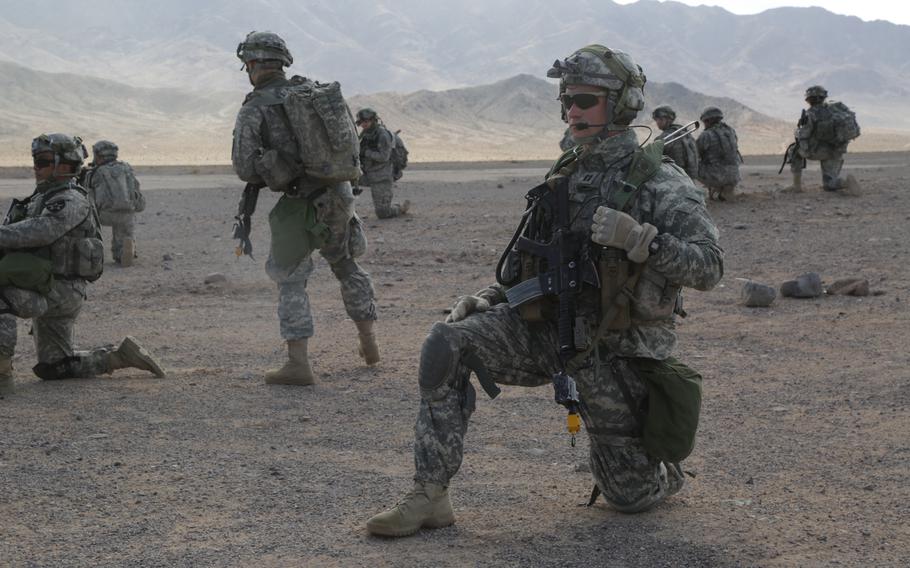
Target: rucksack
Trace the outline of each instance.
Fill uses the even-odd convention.
[[[826,105],[831,114],[834,125],[834,141],[840,144],[846,143],[860,136],[860,128],[856,120],[856,114],[851,110],[842,102],[837,101],[835,102],[830,102]]]
[[[292,86],[281,104],[297,146],[298,155],[306,176],[330,183],[357,180],[360,176],[359,140],[351,111],[344,99],[338,82],[325,84],[308,82]]]
[[[409,153],[399,134],[402,130],[398,130],[393,133],[394,142],[391,154],[391,161],[393,168],[393,176],[396,181],[402,177],[402,172],[408,165],[408,155]]]

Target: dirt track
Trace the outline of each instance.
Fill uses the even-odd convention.
[[[497,401],[479,400],[462,470],[452,483],[457,525],[398,541],[371,538],[362,527],[367,517],[393,504],[410,487],[412,426],[418,398],[415,372],[422,337],[456,296],[483,287],[523,207],[522,194],[543,174],[540,166],[413,168],[397,192],[415,202],[413,217],[377,222],[366,194],[359,199],[372,243],[365,262],[379,293],[383,362],[374,370],[360,366],[353,323],[346,320],[336,282],[322,260],[310,287],[318,327],[311,349],[320,384],[310,388],[265,387],[260,372],[282,360],[273,286],[261,269],[268,246],[265,213],[275,198],[266,196],[254,221],[257,262],[233,258],[230,224],[241,185],[227,175],[147,175],[141,179],[150,204],[137,229],[141,258],[133,269],[110,268],[91,291],[77,329],[80,346],[114,342],[134,334],[166,363],[171,375],[161,381],[122,371],[109,378],[44,383],[30,373],[35,353],[23,321],[16,364],[18,393],[0,402],[0,565],[29,566],[902,566],[910,555],[910,371],[910,264],[910,200],[904,182],[910,175],[910,154],[847,155],[866,192],[858,199],[822,193],[817,166],[806,174],[810,191],[798,195],[778,194],[777,158],[748,158],[739,202],[711,206],[726,252],[726,277],[714,292],[686,294],[688,317],[680,323],[680,357],[704,373],[706,393],[698,447],[684,467],[698,475],[681,494],[646,515],[622,516],[602,506],[579,508],[591,488],[585,442],[572,450],[563,429],[564,413],[551,402],[551,389],[507,388]],[[825,281],[862,275],[883,295],[776,301],[771,310],[740,307],[738,277],[778,284],[805,271],[818,271]],[[27,180],[0,179],[2,199],[31,191]],[[231,283],[221,288],[202,285],[205,274],[224,271]]]

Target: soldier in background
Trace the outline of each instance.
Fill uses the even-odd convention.
[[[74,327],[86,295],[87,283],[98,278],[103,270],[103,247],[97,215],[84,189],[75,183],[85,157],[85,151],[80,139],[57,133],[36,137],[32,143],[36,190],[27,200],[14,202],[0,230],[0,248],[4,252],[0,264],[0,394],[9,394],[13,388],[12,360],[17,342],[17,318],[31,318],[38,361],[32,371],[43,380],[90,377],[125,368],[138,368],[162,377],[164,372],[154,358],[131,337],[127,336],[116,350],[111,346],[85,351],[74,350]]]
[[[669,157],[693,179],[697,179],[698,171],[698,153],[694,137],[690,134],[686,134],[683,138],[664,148],[664,155]],[[655,108],[652,112],[652,118],[661,132],[657,139],[663,139],[683,127],[675,123],[676,113],[671,107],[665,105]]]
[[[825,102],[829,94],[824,87],[816,85],[808,88],[805,93],[805,100],[809,105],[800,118],[795,135],[797,141],[789,148],[787,157],[793,178],[793,184],[786,189],[796,192],[802,191],[801,178],[806,159],[819,160],[823,179],[823,190],[828,191],[835,191],[846,188],[850,193],[856,193],[860,190],[858,181],[851,174],[842,179],[840,174],[849,142],[860,135],[860,129],[856,121],[854,113],[841,102]]]
[[[697,179],[706,186],[710,198],[722,201],[732,200],[735,188],[741,179],[739,166],[742,160],[738,147],[738,140],[735,130],[723,121],[724,114],[718,107],[707,107],[700,117],[705,129],[699,136],[696,143],[699,155],[698,175]]]
[[[324,85],[299,76],[287,79],[284,67],[292,65],[293,59],[283,39],[272,32],[251,32],[238,47],[237,53],[254,88],[247,96],[236,118],[232,155],[233,168],[241,180],[284,193],[269,215],[272,242],[266,270],[279,289],[278,312],[281,336],[287,341],[288,360],[280,369],[268,371],[265,376],[266,384],[311,385],[316,381],[308,359],[308,340],[315,333],[306,284],[315,268],[311,254],[317,250],[325,258],[339,283],[346,312],[357,326],[361,356],[369,366],[380,360],[374,329],[376,314],[375,296],[370,276],[355,260],[366,251],[366,240],[361,222],[355,213],[352,187],[348,181],[330,183],[307,174],[298,151],[297,125],[291,124],[285,104],[293,91],[313,91]],[[343,110],[343,116],[334,116],[349,123],[352,148],[356,152],[356,134],[346,103],[340,98],[327,106]],[[319,133],[305,133],[315,139]],[[350,160],[356,164],[357,153]]]
[[[375,213],[379,219],[391,218],[406,214],[410,207],[410,201],[406,200],[400,204],[392,202],[393,194],[394,170],[392,160],[392,154],[396,143],[394,134],[387,129],[376,112],[371,107],[358,110],[356,117],[356,125],[361,128],[360,141],[361,163],[363,174],[359,181],[360,185],[370,187]]]
[[[645,76],[629,55],[592,44],[555,63],[547,76],[560,79],[562,108],[580,152],[563,155],[549,173],[547,184],[534,189],[537,206],[528,210],[526,235],[536,246],[508,251],[509,275],[496,275],[501,282],[457,301],[445,323],[435,323],[423,344],[417,376],[421,398],[415,428],[413,488],[396,506],[369,519],[367,528],[372,534],[397,537],[410,535],[422,528],[440,528],[456,522],[447,489],[462,463],[465,438],[477,398],[470,376],[475,372],[485,390],[495,397],[495,383],[526,387],[549,385],[562,369],[575,373],[581,414],[590,443],[590,466],[598,490],[615,510],[629,514],[648,510],[683,488],[680,465],[666,462],[644,447],[640,410],[648,400],[645,375],[700,385],[700,376],[671,356],[676,344],[674,316],[681,287],[711,290],[723,274],[723,253],[718,244],[718,232],[706,210],[702,191],[679,169],[663,162],[661,156],[638,151],[639,141],[629,125],[644,105]],[[540,289],[541,272],[553,267],[529,251],[565,244],[574,259],[589,259],[600,267],[601,284],[576,286],[574,280],[559,293],[572,294],[574,333],[586,337],[585,345],[573,345],[574,356],[567,364],[562,358],[558,317],[562,303],[545,291],[518,299],[517,290]],[[549,195],[562,194],[568,205],[564,221],[558,220]],[[557,231],[568,240],[548,245]],[[626,286],[631,286],[632,302],[624,301]],[[622,273],[642,275],[632,284]]]
[[[111,251],[114,262],[126,267],[131,266],[138,255],[134,236],[135,214],[145,209],[145,199],[140,190],[140,185],[129,163],[118,160],[118,145],[104,139],[93,144],[93,167],[87,171],[84,177],[84,184],[97,210],[102,226],[112,226],[112,240]]]

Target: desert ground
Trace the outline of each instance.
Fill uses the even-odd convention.
[[[413,216],[378,222],[367,192],[357,200],[371,243],[363,262],[377,287],[383,362],[371,369],[359,363],[354,325],[346,318],[336,281],[322,259],[309,287],[317,325],[310,352],[319,383],[312,387],[265,386],[262,372],[283,362],[275,308],[277,291],[262,269],[268,247],[267,212],[276,196],[264,195],[254,220],[254,258],[235,258],[230,226],[242,185],[222,167],[139,170],[149,204],[136,227],[140,257],[133,268],[110,267],[91,288],[76,331],[80,347],[115,343],[129,333],[157,354],[170,372],[165,380],[129,370],[94,379],[42,382],[30,372],[36,360],[27,322],[21,322],[16,366],[17,393],[0,400],[0,566],[905,566],[910,554],[910,314],[910,193],[910,153],[848,154],[846,167],[862,181],[863,194],[854,197],[822,192],[817,163],[805,175],[806,193],[780,193],[790,176],[777,174],[778,157],[746,157],[741,195],[734,203],[710,203],[726,253],[726,275],[716,290],[686,293],[687,317],[679,322],[680,357],[704,374],[704,406],[697,448],[683,466],[695,475],[681,493],[644,515],[624,516],[604,506],[581,507],[592,487],[584,438],[572,449],[551,390],[509,387],[493,402],[480,393],[462,468],[451,486],[457,524],[396,541],[369,537],[363,526],[368,517],[394,504],[411,486],[413,425],[418,399],[416,371],[422,338],[458,296],[491,283],[494,265],[524,207],[523,195],[545,173],[545,163],[414,164],[397,187],[397,197],[413,200]],[[778,298],[770,308],[746,308],[738,303],[743,278],[775,285],[810,270],[827,282],[853,276],[867,278],[874,294],[864,297]],[[25,170],[7,170],[0,182],[1,204],[32,191]],[[205,285],[205,276],[218,271],[228,277],[225,284]]]

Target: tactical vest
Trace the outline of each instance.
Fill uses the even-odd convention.
[[[96,281],[103,273],[103,244],[100,223],[96,210],[84,189],[74,182],[62,187],[34,195],[31,199],[36,200],[28,205],[28,217],[37,217],[41,215],[51,197],[65,191],[75,191],[85,197],[89,206],[88,215],[80,224],[49,245],[28,251],[37,256],[50,260],[55,278],[66,280],[82,279],[88,281]]]
[[[576,255],[582,281],[579,294],[599,288],[599,313],[602,320],[598,326],[604,330],[623,330],[635,325],[672,319],[680,287],[667,283],[665,278],[643,265],[630,262],[624,250],[598,246],[585,237],[579,240]],[[549,171],[546,184],[533,189],[527,196],[529,205],[518,231],[500,261],[497,271],[498,281],[506,287],[510,305],[517,308],[526,321],[551,321],[557,318],[555,296],[548,284],[552,279],[546,258],[534,253],[529,246],[521,247],[519,234],[545,248],[552,238],[552,206],[547,188],[566,182],[576,169],[582,149],[578,147],[564,153]],[[633,205],[641,186],[657,174],[662,164],[663,142],[657,141],[634,153],[620,180],[614,182],[614,188],[602,204],[627,213]],[[638,317],[633,319],[632,305],[637,303]],[[652,310],[648,306],[660,306]]]

